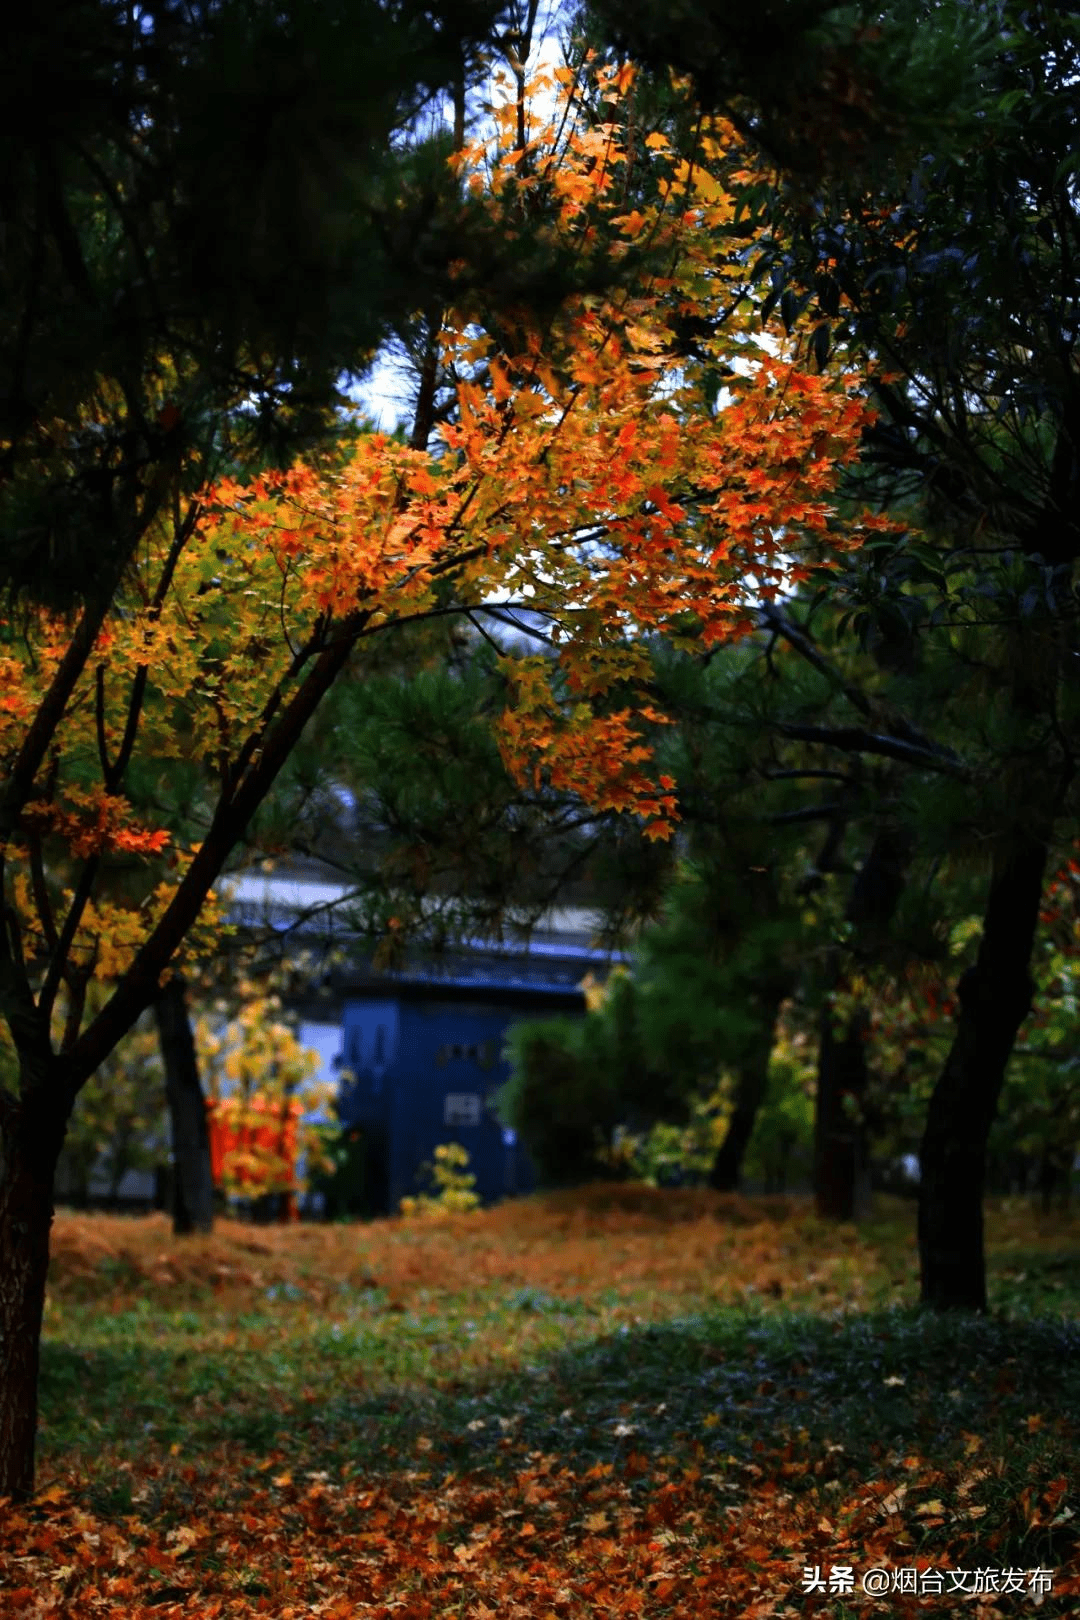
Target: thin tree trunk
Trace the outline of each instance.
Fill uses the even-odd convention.
[[[1053,825],[1076,768],[1068,752],[1058,751],[1058,701],[1073,601],[1072,572],[1080,547],[1076,500],[1080,477],[1080,414],[1074,400],[1058,433],[1044,513],[1029,537],[1028,555],[1053,567],[1044,587],[1047,616],[1020,619],[1010,634],[1012,712],[1031,724],[1035,745],[1015,754],[1005,768],[1014,823],[996,841],[977,961],[958,984],[959,1011],[955,1037],[930,1101],[922,1143],[918,1223],[921,1301],[932,1309],[987,1309],[983,1220],[987,1143],[1017,1033],[1031,1008],[1033,989],[1030,967]],[[1054,740],[1048,747],[1047,736],[1052,721]]]
[[[1041,1155],[1038,1179],[1041,1209],[1043,1214],[1048,1214],[1052,1208],[1054,1188],[1058,1180],[1059,1170],[1053,1154],[1048,1148],[1044,1148]]]
[[[869,1143],[864,1114],[869,1073],[867,1060],[868,1010],[858,1003],[849,1012],[843,1032],[837,1033],[828,1000],[822,1014],[814,1131],[814,1190],[818,1215],[831,1220],[854,1220],[865,1214],[869,1204]],[[872,959],[885,944],[903,890],[915,840],[907,829],[883,828],[878,832],[854,881],[846,914],[853,931],[852,946],[858,954]],[[833,964],[834,989],[844,990],[846,981],[838,959]]]
[[[791,991],[791,981],[786,979],[771,987],[767,997],[762,997],[762,1035],[745,1054],[737,1067],[735,1104],[727,1132],[716,1153],[709,1177],[709,1185],[718,1191],[736,1191],[741,1180],[743,1163],[768,1086],[768,1070],[775,1042],[777,1020],[781,1005]]]
[[[1025,830],[995,856],[977,961],[958,984],[959,1012],[956,1035],[930,1102],[922,1144],[918,1226],[922,1302],[935,1309],[987,1309],[983,1234],[983,1205],[987,1143],[1016,1035],[1030,1009],[1033,989],[1030,967],[1047,855],[1046,840]]]
[[[19,1100],[12,1098],[0,1121],[0,1495],[24,1500],[33,1491],[40,1341],[48,1265],[54,1177],[70,1107],[64,1105],[62,1087],[49,1085],[50,1076],[22,1074]]]
[[[167,1101],[170,1115],[174,1167],[173,1216],[174,1232],[181,1235],[196,1231],[211,1232],[213,1223],[213,1185],[206,1105],[201,1083],[183,979],[175,973],[161,990],[154,1004],[165,1072]]]
[[[709,1186],[721,1192],[737,1191],[740,1183],[743,1162],[766,1091],[768,1060],[767,1056],[763,1064],[743,1064],[738,1071],[735,1104],[726,1135],[716,1153],[709,1175]]]
[[[815,1199],[818,1214],[825,1219],[848,1221],[859,1219],[867,1212],[869,1185],[869,1154],[864,1112],[868,1075],[866,1048],[869,1023],[866,1007],[860,1004],[853,1010],[842,1033],[835,1030],[831,1006],[827,1005],[822,1014],[815,1116]]]

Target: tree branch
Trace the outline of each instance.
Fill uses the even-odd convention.
[[[7,788],[0,803],[0,832],[9,835],[14,831],[22,810],[32,794],[34,781],[49,748],[105,618],[112,593],[84,608],[48,690],[43,696],[27,730],[8,776]]]
[[[48,1027],[54,1001],[67,966],[67,958],[84,911],[90,899],[100,864],[99,856],[94,855],[86,859],[67,915],[51,955],[45,979],[37,1003],[39,1012]]]
[[[65,974],[65,981],[69,994],[69,1000],[61,1043],[61,1051],[68,1052],[78,1037],[85,1005],[88,974],[84,972]]]
[[[289,757],[303,729],[347,661],[364,619],[359,613],[345,632],[324,648],[287,704],[277,712],[276,719],[251,757],[248,772],[229,794],[221,793],[206,836],[164,912],[121,979],[109,1000],[72,1046],[68,1058],[72,1087],[77,1092],[157,993],[160,978],[196,920],[210,890],[222,872],[226,860]]]
[[[114,793],[122,781],[135,745],[149,671],[147,665],[139,665],[133,681],[124,731],[116,761],[108,765],[104,735],[104,674],[101,668],[98,672],[98,714],[99,752],[101,756],[104,782],[107,792]],[[177,526],[150,606],[149,619],[154,623],[159,617],[181,555],[196,527],[202,509],[198,501],[192,501],[182,523]]]
[[[845,809],[844,805],[835,802],[819,805],[806,806],[790,811],[768,814],[764,819],[767,824],[776,825],[794,824],[833,819]]]
[[[858,728],[832,727],[777,723],[776,730],[785,737],[859,753],[871,753],[952,776],[960,780],[970,781],[974,775],[973,769],[951,754],[899,738]]]
[[[806,632],[771,604],[764,604],[757,609],[763,622],[781,636],[810,664],[844,695],[852,706],[867,719],[872,718],[874,706],[870,698],[840,673],[818,648]]]
[[[5,896],[2,901],[3,913],[2,945],[0,949],[0,959],[10,972],[20,996],[28,1005],[32,1005],[33,998],[26,967],[22,938],[22,931],[17,909],[8,903]],[[0,884],[3,880],[3,863],[0,859]]]
[[[852,778],[848,773],[836,770],[794,769],[773,770],[763,769],[760,773],[763,778],[770,781],[819,779],[838,781],[845,784],[851,784]]]
[[[57,932],[45,877],[40,838],[36,833],[28,833],[28,843],[32,888],[36,908],[47,948],[51,951],[55,951],[57,944]]]

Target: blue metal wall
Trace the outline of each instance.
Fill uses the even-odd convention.
[[[398,1061],[400,1048],[400,1007],[396,998],[348,1003],[344,1009],[341,1065],[346,1072],[339,1097],[338,1115],[343,1127],[360,1126],[364,1137],[364,1201],[369,1213],[383,1213],[389,1209],[389,1175],[393,1088],[401,1079]]]
[[[534,1007],[431,996],[346,1002],[342,1062],[353,1078],[344,1084],[339,1111],[344,1125],[360,1125],[367,1140],[368,1202],[372,1211],[396,1211],[401,1198],[419,1191],[418,1171],[440,1143],[458,1142],[468,1151],[478,1193],[485,1202],[532,1189],[534,1172],[524,1148],[497,1121],[491,1103],[510,1072],[501,1055],[507,1028],[519,1018],[537,1015]]]

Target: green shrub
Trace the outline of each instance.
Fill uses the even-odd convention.
[[[770,1059],[767,1089],[744,1160],[744,1179],[762,1183],[766,1191],[779,1192],[812,1177],[817,1048],[805,1034],[792,1034],[781,1018],[777,1042]]]
[[[613,1167],[623,1166],[633,1178],[655,1186],[704,1183],[707,1179],[718,1150],[726,1135],[732,1111],[734,1086],[731,1076],[724,1074],[710,1093],[691,1099],[688,1118],[684,1122],[657,1121],[646,1131],[634,1133],[622,1125],[616,1126],[610,1152]]]
[[[157,1032],[150,1014],[145,1015],[80,1091],[67,1131],[56,1180],[60,1195],[82,1204],[88,1199],[92,1179],[99,1177],[112,1197],[128,1170],[148,1171],[169,1160],[169,1133]]]
[[[512,1076],[497,1095],[499,1117],[519,1133],[530,1154],[541,1182],[549,1186],[572,1185],[611,1173],[605,1157],[620,1113],[619,1093],[598,1020],[563,1018],[519,1023],[509,1033],[507,1046]]]

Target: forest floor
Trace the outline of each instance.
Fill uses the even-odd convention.
[[[858,1230],[822,1226],[803,1201],[611,1186],[529,1199],[468,1216],[274,1228],[222,1221],[211,1238],[174,1239],[164,1218],[58,1214],[46,1311],[38,1495],[29,1507],[0,1506],[0,1616],[333,1618],[337,1620],[576,1620],[580,1617],[939,1616],[1080,1614],[1080,1216],[1041,1216],[1019,1201],[987,1213],[992,1311],[986,1319],[933,1318],[917,1312],[913,1206],[886,1199]]]

